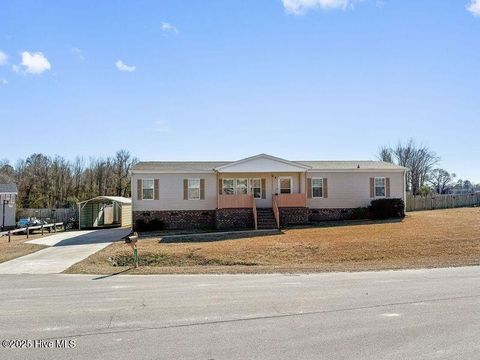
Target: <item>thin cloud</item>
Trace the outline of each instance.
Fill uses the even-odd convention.
[[[73,55],[80,60],[83,61],[85,60],[85,55],[84,57],[83,52],[80,48],[74,47],[73,46],[70,50],[71,54]]]
[[[15,72],[20,72],[22,69],[25,74],[33,74],[37,75],[42,73],[51,69],[52,67],[50,63],[46,57],[40,52],[31,52],[25,51],[21,53],[22,59],[21,63],[18,65],[13,65],[12,68]]]
[[[160,121],[155,121],[154,125],[153,130],[154,131],[158,133],[166,133],[170,132],[170,128],[167,122],[166,122],[162,120],[158,120]]]
[[[118,60],[115,64],[115,65],[119,71],[132,72],[136,70],[136,66],[130,66],[126,64],[121,60]]]
[[[8,60],[8,55],[2,51],[0,49],[0,66],[5,65],[7,64]]]
[[[282,0],[283,5],[286,12],[296,15],[300,15],[305,13],[310,10],[320,9],[323,10],[344,10],[349,7],[353,7],[353,5],[356,0]]]
[[[161,28],[164,33],[173,33],[178,34],[179,32],[176,26],[175,26],[171,24],[166,22],[162,22],[161,24]]]
[[[5,79],[0,79],[0,85],[7,85],[8,83],[9,82]]]
[[[466,9],[475,16],[480,17],[480,0],[473,0],[468,4],[466,5]]]

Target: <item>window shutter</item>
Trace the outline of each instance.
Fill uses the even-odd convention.
[[[203,200],[205,199],[205,179],[200,179],[200,199]]]
[[[183,188],[184,200],[188,200],[188,179],[184,179],[183,184]]]
[[[143,179],[137,179],[137,200],[142,200],[143,189],[142,180]]]
[[[154,179],[154,200],[159,200],[159,179]]]
[[[323,178],[323,198],[328,198],[328,180],[327,178]]]
[[[266,180],[267,179],[263,178],[261,180],[261,195],[262,199],[266,199]]]
[[[386,197],[388,198],[390,197],[391,189],[390,179],[388,176],[385,181],[386,183]]]
[[[312,198],[312,180],[311,178],[307,178],[307,198]]]
[[[375,178],[370,178],[370,197],[373,198],[375,197]]]
[[[221,195],[223,194],[223,181],[220,177],[218,180],[218,194]]]

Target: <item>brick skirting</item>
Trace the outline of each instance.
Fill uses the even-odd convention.
[[[233,209],[220,209],[216,210],[216,228],[220,230],[237,229],[253,229],[254,225],[253,210],[250,208],[237,208]]]
[[[253,229],[254,225],[253,212],[251,208],[242,208],[238,209],[196,210],[160,211],[133,211],[133,225],[135,230],[140,231],[181,230],[192,230],[199,229],[212,230]],[[347,220],[363,218],[362,213],[355,209],[344,208],[340,209],[320,209],[298,208],[280,208],[280,223],[281,227],[293,225],[302,225],[315,222]]]
[[[347,220],[357,219],[362,218],[366,218],[366,213],[359,210],[360,209],[346,208],[341,208],[339,209],[309,209],[309,221],[312,222],[330,221]]]
[[[308,224],[309,220],[309,209],[304,207],[297,207],[293,208],[279,208],[280,222],[281,227],[292,225],[303,225]]]
[[[133,225],[135,230],[142,231],[176,230],[215,229],[216,221],[215,210],[181,210],[177,211],[133,211]]]

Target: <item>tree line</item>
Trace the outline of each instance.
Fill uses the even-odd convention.
[[[0,183],[16,183],[18,188],[17,208],[57,208],[73,206],[79,201],[102,195],[110,195],[130,197],[130,182],[129,171],[138,160],[125,150],[119,150],[113,156],[85,159],[78,157],[72,162],[60,156],[49,156],[39,153],[20,160],[14,165],[10,164],[8,160],[0,160]],[[381,160],[397,164],[409,168],[406,181],[407,191],[416,195],[460,193],[469,193],[480,190],[480,184],[474,184],[468,180],[457,179],[455,174],[439,167],[440,157],[425,145],[419,145],[412,139],[394,146],[381,146],[376,156]]]
[[[415,195],[444,194],[450,194],[454,193],[459,194],[471,193],[476,191],[480,191],[480,184],[475,184],[468,180],[458,179],[455,173],[451,173],[439,166],[440,158],[437,154],[426,146],[417,144],[412,138],[404,143],[400,142],[394,146],[384,146],[380,147],[377,156],[380,160],[406,167],[410,170],[407,174],[406,185],[407,191]]]
[[[72,161],[67,160],[61,156],[48,156],[40,153],[31,155],[25,159],[21,159],[14,165],[10,164],[8,160],[0,160],[0,183],[16,183],[18,189],[17,208],[58,208],[74,206],[78,201],[82,201],[96,196],[107,195],[130,197],[130,184],[129,171],[138,160],[125,150],[119,150],[112,156],[101,158],[92,158],[88,160],[78,157]]]

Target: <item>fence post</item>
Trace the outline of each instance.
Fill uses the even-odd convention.
[[[41,227],[41,234],[43,237],[44,233],[44,224],[42,224]]]
[[[8,234],[8,241],[10,244],[11,240],[11,231],[9,231]]]
[[[27,239],[29,239],[29,227],[28,226],[26,227]]]

